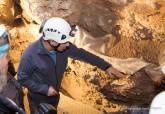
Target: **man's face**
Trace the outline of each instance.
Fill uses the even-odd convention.
[[[6,54],[1,58],[0,59],[0,93],[1,91],[6,84],[7,82],[7,75],[8,67],[8,63],[9,59],[8,54]]]
[[[54,47],[58,46],[56,50],[60,52],[62,52],[65,51],[66,49],[68,49],[69,46],[69,42],[64,43],[60,44],[54,41],[50,40],[50,45]],[[59,45],[59,46],[58,45]]]

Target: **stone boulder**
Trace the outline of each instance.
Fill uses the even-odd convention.
[[[13,0],[0,0],[0,22],[10,23],[14,21],[15,17],[15,11],[14,4]]]
[[[50,1],[44,0],[20,0],[20,6],[22,7],[23,11],[23,16],[27,21],[32,22],[34,21],[35,22],[40,24],[42,21],[50,17],[56,16],[65,18],[71,22],[77,24],[83,28],[88,31],[94,36],[103,36],[110,32],[111,32],[115,31],[113,29],[118,18],[116,15],[117,12],[113,11],[113,5],[108,2],[105,1],[95,0],[88,1],[88,0],[62,0],[48,0]]]

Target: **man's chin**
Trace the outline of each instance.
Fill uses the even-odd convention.
[[[59,53],[62,53],[66,50],[58,50]]]
[[[58,50],[58,52],[63,53],[61,52],[65,52],[68,48],[62,50]]]

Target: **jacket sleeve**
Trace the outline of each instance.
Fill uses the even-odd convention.
[[[33,80],[32,76],[34,69],[34,68],[30,60],[28,59],[22,58],[19,65],[18,72],[18,80],[20,83],[22,85],[26,87],[31,91],[37,93],[44,94],[42,95],[47,95],[48,91],[48,85],[46,84],[37,83],[37,82]]]
[[[69,52],[69,56],[74,59],[80,60],[91,64],[92,65],[96,66],[101,69],[105,71],[106,69],[112,66],[112,65],[105,61],[101,58],[85,50],[81,48],[77,48],[76,46],[71,43],[70,42]]]

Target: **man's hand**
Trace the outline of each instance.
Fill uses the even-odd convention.
[[[51,86],[49,86],[48,92],[47,96],[54,96],[58,94],[56,90]]]
[[[109,67],[106,71],[111,77],[116,76],[117,78],[121,78],[124,77],[124,74],[119,71],[116,69],[112,67]]]

